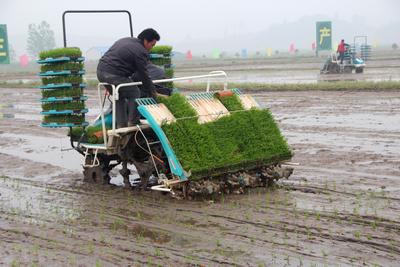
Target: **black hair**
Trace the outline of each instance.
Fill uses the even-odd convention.
[[[144,30],[138,35],[138,39],[142,40],[143,42],[145,39],[149,42],[150,42],[154,40],[160,41],[160,35],[155,30],[151,28],[148,28]]]

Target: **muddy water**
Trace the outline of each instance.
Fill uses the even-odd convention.
[[[254,190],[244,195],[223,197],[217,201],[193,202],[175,200],[155,192],[136,192],[113,186],[100,187],[83,184],[80,166],[81,157],[74,151],[69,152],[65,129],[40,129],[38,92],[31,89],[1,89],[0,114],[0,128],[0,265],[79,266],[143,265],[182,266],[200,265],[205,266],[235,265],[242,266],[397,266],[400,259],[400,92],[276,92],[257,94],[257,100],[272,111],[295,153],[294,162],[300,163],[289,180],[283,182],[281,188],[274,190]],[[97,99],[94,90],[90,95],[89,107],[95,107]],[[92,111],[90,119],[97,115]]]

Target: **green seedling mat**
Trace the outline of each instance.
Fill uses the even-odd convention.
[[[78,71],[83,70],[84,66],[83,63],[79,62],[69,62],[65,63],[61,62],[63,63],[53,64],[47,64],[41,65],[40,70],[41,68],[41,72],[54,71],[64,71],[62,70]]]
[[[158,100],[167,106],[177,119],[177,121],[169,124],[163,124],[162,128],[166,135],[177,157],[185,170],[191,172],[191,179],[209,176],[214,176],[220,174],[259,167],[290,159],[292,157],[292,153],[285,139],[282,135],[270,111],[265,109],[237,110],[233,111],[229,116],[225,116],[215,121],[203,124],[199,124],[197,121],[196,113],[183,95],[175,94],[168,98],[159,98]]]

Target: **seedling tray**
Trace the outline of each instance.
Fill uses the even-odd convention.
[[[65,70],[61,71],[51,71],[43,72],[39,73],[39,76],[43,77],[48,76],[59,76],[76,75],[84,75],[85,73],[85,71],[84,70],[78,71]]]
[[[49,64],[65,62],[82,62],[86,59],[83,57],[76,57],[78,58],[70,57],[60,57],[56,58],[48,58],[41,60],[37,60],[37,63],[40,64]]]
[[[61,89],[77,87],[84,88],[86,87],[86,85],[85,83],[81,83],[77,85],[76,84],[68,83],[64,83],[56,84],[52,83],[52,84],[43,85],[38,88],[43,89]]]
[[[172,56],[172,54],[149,54],[150,59],[153,59],[166,58],[170,59]]]
[[[52,122],[54,123],[41,123],[41,126],[44,127],[54,128],[67,127],[73,127],[80,126],[85,127],[89,125],[89,123],[88,122],[78,123],[56,123]]]
[[[83,114],[88,112],[88,109],[84,109],[80,110],[54,110],[42,111],[41,114],[44,115],[64,115],[79,114]]]
[[[53,97],[45,98],[41,99],[41,102],[44,103],[64,102],[71,101],[85,101],[89,98],[86,96],[82,96],[80,97]]]

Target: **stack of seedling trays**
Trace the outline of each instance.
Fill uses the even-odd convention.
[[[174,75],[174,71],[171,58],[172,58],[172,48],[173,47],[164,45],[162,46],[154,46],[150,52],[150,61],[154,64],[163,68],[164,68],[166,78],[173,78]],[[173,82],[166,82],[168,83],[163,83],[164,86],[168,88],[174,88]]]
[[[82,76],[85,72],[83,68],[84,67],[82,54],[79,48],[60,48],[55,50],[44,51],[39,54],[39,59],[36,63],[41,64],[41,71],[39,74],[42,80],[42,86],[39,87],[42,91],[42,110],[41,114],[44,115],[42,125],[44,127],[62,127],[85,126],[88,124],[85,120],[85,113],[89,112],[85,107],[85,102],[88,98],[82,94],[85,87]]]
[[[365,61],[369,60],[371,53],[371,45],[363,44],[362,43],[360,48],[361,54],[361,58]]]

